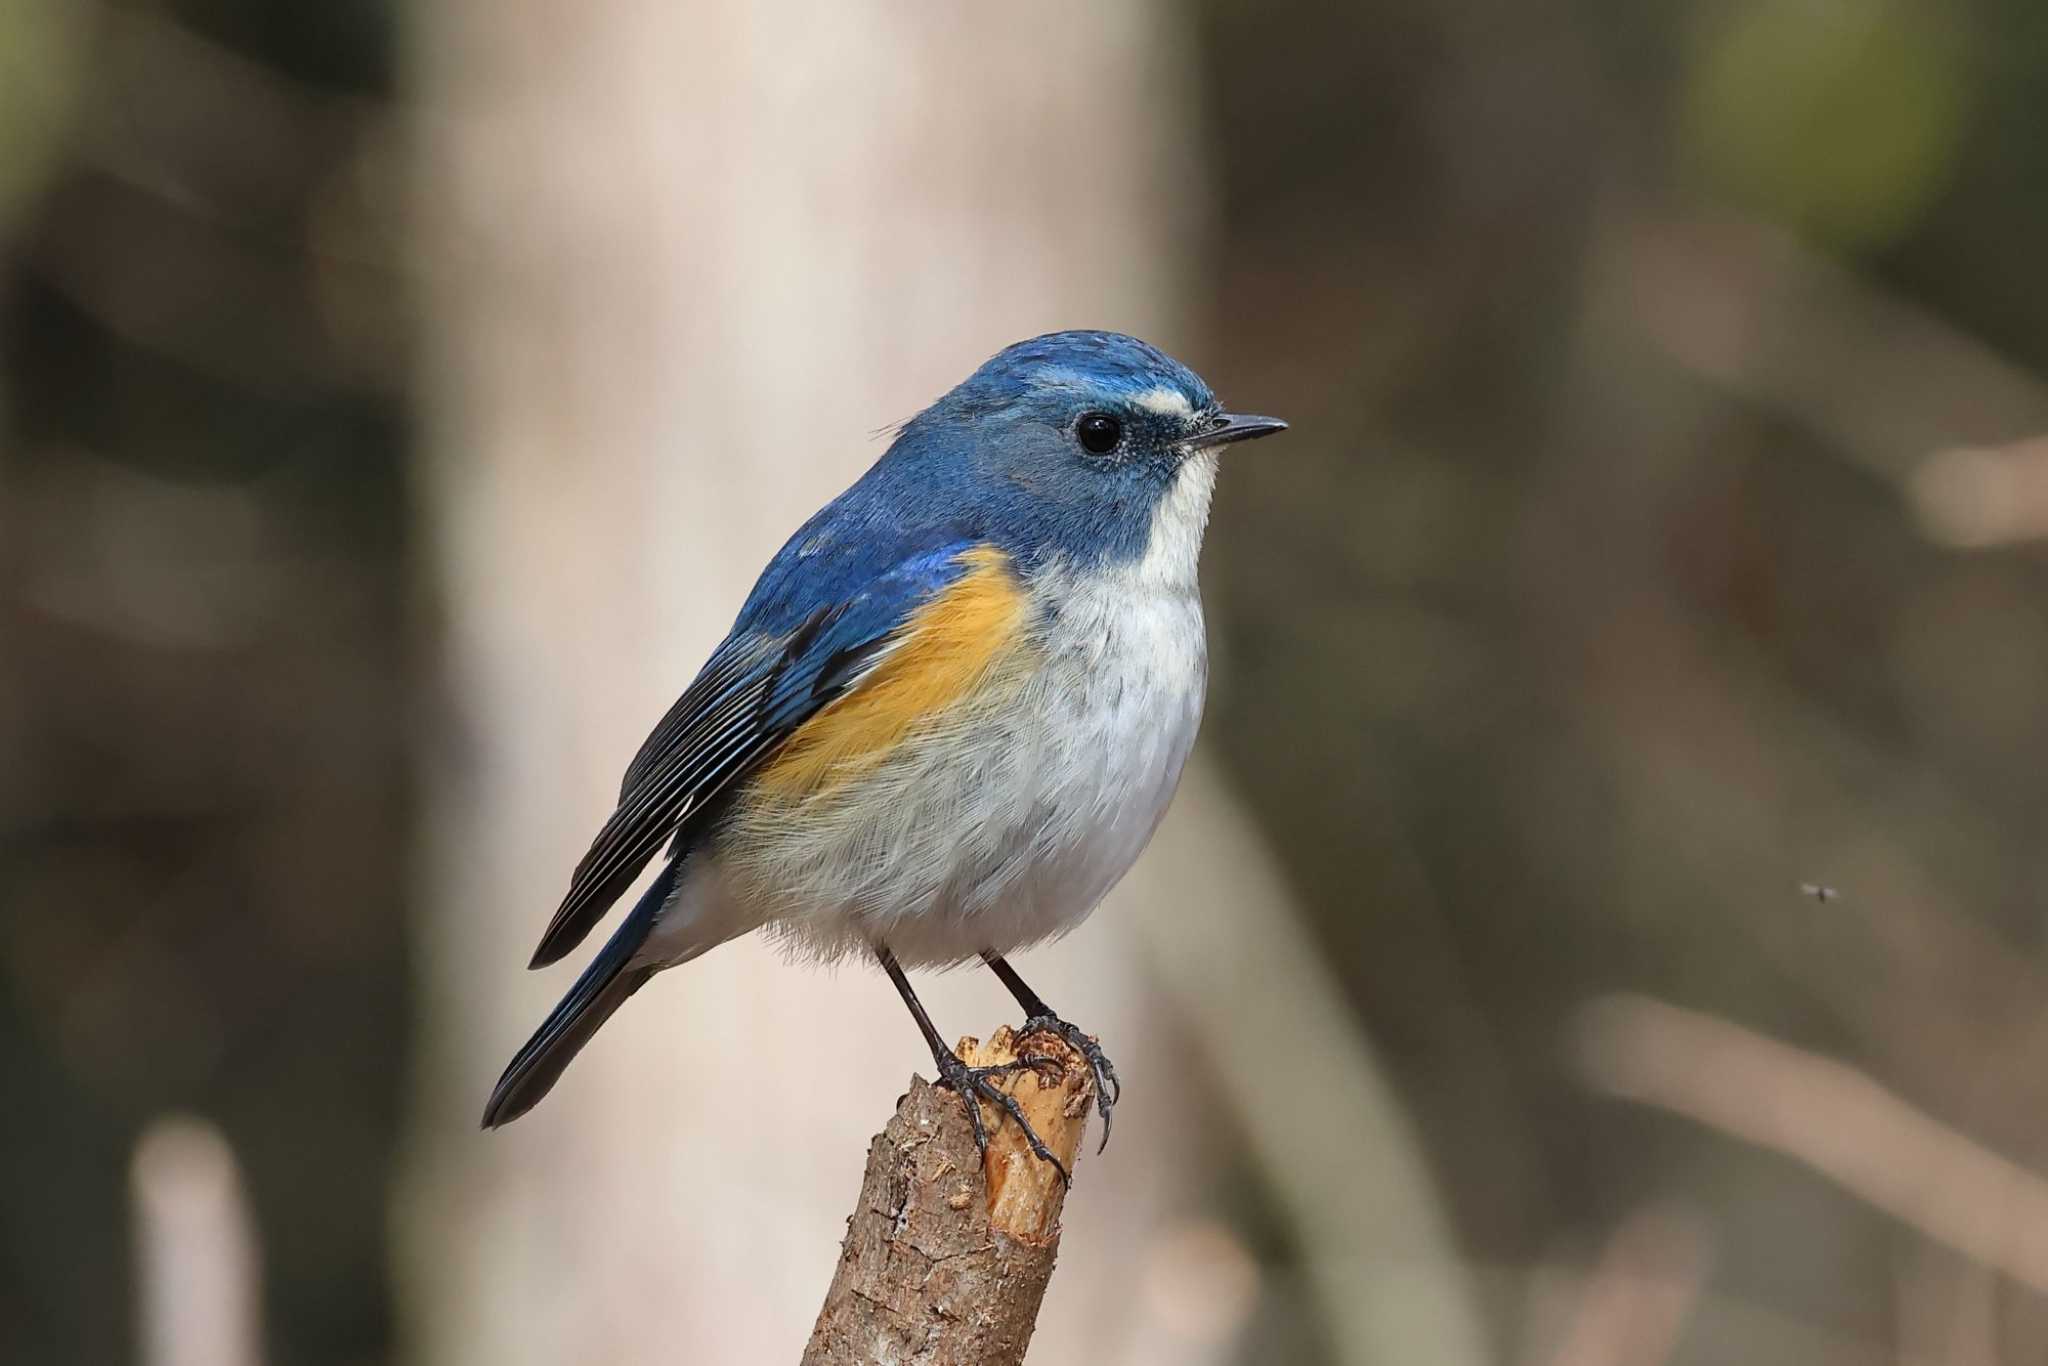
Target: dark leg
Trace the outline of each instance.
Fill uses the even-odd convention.
[[[983,960],[1011,993],[1027,1015],[1023,1033],[1045,1032],[1060,1038],[1079,1053],[1088,1063],[1095,1077],[1098,1110],[1103,1122],[1103,1133],[1098,1152],[1106,1147],[1111,1125],[1112,1109],[1120,1097],[1120,1083],[1113,1065],[1096,1040],[1064,1020],[1032,990],[1000,955],[984,951]]]
[[[874,954],[895,985],[929,1047],[942,1084],[963,1098],[978,1149],[985,1155],[988,1139],[976,1097],[992,1101],[1017,1123],[1034,1155],[1054,1166],[1065,1182],[1071,1178],[1066,1168],[1040,1139],[1012,1095],[991,1083],[991,1078],[1035,1066],[1026,1060],[985,1068],[971,1068],[944,1042],[911,987],[902,968],[887,947],[874,945]]]

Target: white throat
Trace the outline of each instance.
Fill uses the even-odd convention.
[[[1171,485],[1154,509],[1146,551],[1128,572],[1139,585],[1160,588],[1191,588],[1195,583],[1199,556],[1217,476],[1218,458],[1214,451],[1197,450],[1184,459]]]

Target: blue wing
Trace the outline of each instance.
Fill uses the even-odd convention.
[[[647,739],[626,771],[618,805],[575,870],[569,890],[546,930],[530,964],[535,968],[558,960],[581,942],[666,842],[682,853],[721,793],[764,762],[810,716],[855,685],[915,609],[967,572],[959,557],[978,543],[972,537],[942,540],[898,530],[892,537],[834,515],[847,510],[835,503],[799,531],[765,571],[733,630]]]

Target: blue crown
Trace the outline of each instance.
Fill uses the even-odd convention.
[[[1195,413],[1215,407],[1215,395],[1198,375],[1152,345],[1129,335],[1102,331],[1080,330],[1050,333],[1013,344],[998,353],[934,405],[932,410],[962,417],[1011,406],[1034,394],[1089,392],[1108,398],[1132,398],[1162,389],[1181,394]]]

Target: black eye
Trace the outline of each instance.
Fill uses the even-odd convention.
[[[1115,449],[1121,438],[1122,424],[1112,415],[1101,412],[1090,412],[1082,415],[1076,425],[1077,436],[1084,450],[1096,455],[1106,454]]]

